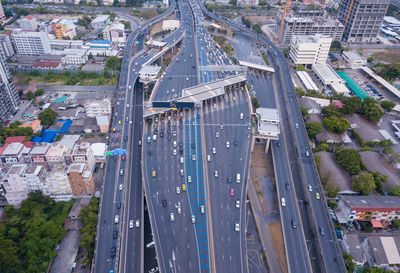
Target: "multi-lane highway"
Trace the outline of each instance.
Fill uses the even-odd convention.
[[[197,108],[168,112],[146,119],[143,142],[143,175],[147,200],[157,252],[159,267],[162,272],[246,272],[245,225],[245,193],[249,162],[250,144],[248,123],[250,110],[248,97],[243,88],[236,88],[223,96],[206,101]],[[199,82],[204,83],[233,73],[229,71],[223,72],[207,71],[206,66],[212,64],[229,65],[231,61],[216,47],[207,31],[202,25],[204,19],[197,3],[181,1],[180,5],[181,9],[181,18],[186,34],[179,52],[172,62],[153,96],[154,101],[167,100],[182,96],[182,88],[193,86]],[[198,72],[197,63],[203,69]],[[226,163],[230,159],[231,164]]]
[[[306,131],[302,122],[301,114],[298,107],[291,78],[282,75],[290,75],[286,62],[281,52],[269,41],[263,36],[256,34],[242,25],[235,22],[222,19],[207,11],[204,6],[199,2],[203,12],[215,20],[220,21],[238,29],[245,33],[249,34],[253,39],[261,41],[267,47],[269,47],[269,57],[273,64],[278,76],[277,83],[280,87],[277,94],[282,97],[278,100],[283,107],[282,102],[288,105],[290,113],[285,112],[290,118],[288,118],[290,128],[287,125],[284,134],[289,134],[289,130],[293,130],[295,123],[301,124],[300,128],[293,133],[295,137],[288,135],[287,140],[293,151],[288,153],[291,164],[292,170],[295,169],[293,174],[299,182],[295,183],[297,194],[306,198],[298,200],[304,204],[308,204],[307,200],[310,200],[310,205],[302,211],[307,210],[308,215],[304,220],[310,223],[305,233],[312,238],[310,248],[315,247],[316,255],[311,259],[315,261],[313,269],[319,272],[342,272],[344,270],[344,263],[341,257],[341,252],[337,242],[331,221],[327,213],[327,209],[322,192],[321,184],[312,157],[306,156],[306,150],[310,151],[307,138]],[[317,199],[315,195],[316,190],[323,198]],[[314,191],[307,193],[308,189],[309,184]],[[324,235],[321,235],[321,227],[324,231]]]
[[[120,242],[121,226],[129,224],[127,219],[123,218],[121,212],[125,210],[130,214],[136,214],[133,219],[141,219],[142,203],[138,200],[142,199],[141,181],[136,175],[130,176],[130,172],[141,171],[140,165],[133,169],[125,167],[126,159],[130,158],[130,164],[131,168],[136,166],[132,154],[128,148],[133,147],[133,145],[128,145],[128,141],[133,141],[141,138],[141,130],[140,125],[142,121],[142,115],[141,111],[142,103],[137,103],[140,96],[133,96],[134,85],[138,76],[137,72],[140,67],[151,55],[145,57],[137,56],[136,59],[130,59],[134,51],[140,51],[144,41],[144,35],[140,30],[146,30],[150,24],[157,21],[170,14],[175,9],[175,1],[170,7],[165,13],[150,20],[137,28],[128,38],[125,49],[125,53],[122,64],[122,69],[120,75],[116,101],[113,107],[112,128],[109,144],[110,151],[119,148],[128,150],[126,155],[120,156],[111,156],[107,159],[105,179],[102,191],[102,195],[99,212],[99,217],[96,240],[95,257],[93,268],[94,272],[108,272],[117,268],[120,247],[119,242]],[[141,235],[132,236],[131,241],[135,240],[135,251],[122,256],[132,261],[131,265],[136,267],[129,272],[140,272],[141,262]],[[124,192],[127,188],[131,194],[130,199],[135,199],[135,204],[129,203],[123,204],[124,196]],[[126,182],[126,176],[135,178]],[[142,228],[138,228],[134,233],[140,233]],[[129,210],[132,205],[135,209]],[[136,46],[135,41],[140,41]]]

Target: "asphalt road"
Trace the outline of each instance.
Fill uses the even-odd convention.
[[[141,180],[132,180],[125,183],[125,177],[130,174],[129,170],[121,176],[120,171],[125,169],[126,160],[122,160],[122,156],[109,156],[107,160],[105,179],[99,212],[99,219],[97,233],[95,255],[95,260],[93,266],[93,271],[98,272],[108,272],[117,268],[120,248],[119,234],[121,234],[121,227],[129,223],[126,218],[122,219],[122,215],[121,211],[126,210],[130,219],[136,219],[141,216],[142,207],[140,201],[142,197],[142,191],[136,190],[141,188]],[[165,13],[150,20],[145,23],[133,32],[128,38],[126,45],[124,58],[123,58],[117,94],[117,102],[114,109],[111,128],[116,131],[110,134],[109,149],[112,150],[119,148],[126,149],[128,142],[123,139],[129,136],[132,129],[135,134],[129,139],[134,141],[140,138],[140,125],[142,117],[141,111],[142,103],[139,103],[139,107],[130,107],[135,96],[134,106],[137,106],[138,98],[140,101],[140,95],[133,96],[133,86],[137,78],[137,71],[133,71],[134,67],[138,63],[143,63],[152,55],[148,55],[145,59],[138,56],[138,61],[131,61],[131,57],[134,52],[142,50],[144,36],[141,30],[145,30],[151,23],[161,19],[171,13],[176,5],[172,5]],[[136,269],[142,266],[141,261],[142,246],[141,237],[142,228],[137,228],[128,240],[135,241],[135,251],[132,253],[122,253],[121,257],[134,261],[124,267],[134,269],[127,272],[141,272]],[[130,210],[131,203],[123,204],[124,196],[124,190],[128,185],[132,190],[128,193],[134,193],[129,196],[136,201],[134,205],[135,209]],[[132,153],[128,150],[126,155],[131,158]],[[114,220],[116,216],[119,217],[118,223]],[[130,233],[123,235],[123,238],[127,238]],[[115,248],[115,253],[112,254],[112,248]],[[133,43],[138,40],[139,44]],[[133,117],[135,120],[130,123]],[[132,160],[130,164],[134,164]]]
[[[288,67],[282,54],[279,50],[264,37],[258,35],[242,26],[236,24],[232,22],[226,22],[229,24],[260,39],[266,46],[270,46],[270,50],[273,54],[270,55],[270,60],[275,59],[278,63],[281,70],[280,80],[284,86],[280,90],[286,90],[287,94],[285,98],[290,100],[291,117],[295,121],[290,125],[293,129],[293,123],[299,121],[301,125],[299,130],[295,130],[296,139],[296,143],[292,143],[294,151],[289,153],[292,170],[296,168],[299,174],[304,173],[303,181],[306,181],[317,191],[321,192],[321,185],[316,170],[315,165],[310,157],[305,156],[305,149],[309,149],[307,139],[305,128],[301,120],[301,114],[295,96],[293,85],[290,77],[285,77],[282,75],[290,75]],[[323,194],[321,200],[312,197],[308,198],[311,200],[310,213],[308,220],[313,222],[310,226],[312,233],[315,237],[311,243],[321,251],[321,256],[317,257],[318,253],[311,258],[319,264],[320,268],[317,272],[324,270],[327,272],[340,272],[345,270],[343,260],[341,257],[341,252],[334,233],[333,226],[327,213],[327,209]],[[209,14],[211,18],[221,21],[225,21],[206,11],[203,5],[202,7],[203,11]],[[302,188],[299,193],[306,192],[307,184],[303,182]],[[321,226],[324,230],[324,237],[318,231]],[[286,92],[277,92],[283,96]],[[305,199],[303,199],[303,204],[308,204]],[[293,164],[292,162],[302,163],[300,164]],[[289,141],[295,140],[288,137]],[[296,149],[300,146],[300,150]],[[298,186],[300,183],[296,183]]]

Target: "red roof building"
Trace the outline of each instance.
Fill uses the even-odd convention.
[[[60,68],[60,62],[54,61],[36,61],[33,65],[33,67],[37,68],[54,69]]]

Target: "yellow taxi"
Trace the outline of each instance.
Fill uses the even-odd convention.
[[[233,97],[233,101],[236,101],[236,97],[234,95]]]
[[[119,120],[118,122],[119,126],[121,124],[121,120]]]
[[[156,171],[154,169],[152,172],[152,177],[156,177]]]
[[[116,128],[113,128],[113,132],[116,132]]]
[[[185,184],[182,184],[182,191],[186,191],[187,188]]]

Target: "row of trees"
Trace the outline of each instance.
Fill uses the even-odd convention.
[[[56,202],[52,199],[43,196],[41,192],[37,191],[30,194],[28,198],[21,203],[21,207],[17,210],[10,206],[4,207],[5,216],[0,225],[0,272],[7,273],[17,273],[21,272],[32,273],[46,272],[51,259],[57,255],[55,248],[65,236],[66,232],[63,227],[64,222],[67,217],[73,202]]]
[[[87,251],[87,255],[84,262],[86,265],[90,265],[93,257],[95,244],[96,230],[98,216],[99,198],[92,198],[88,206],[82,209],[79,216],[82,221],[84,225],[81,231],[81,239],[78,246],[85,248]]]

